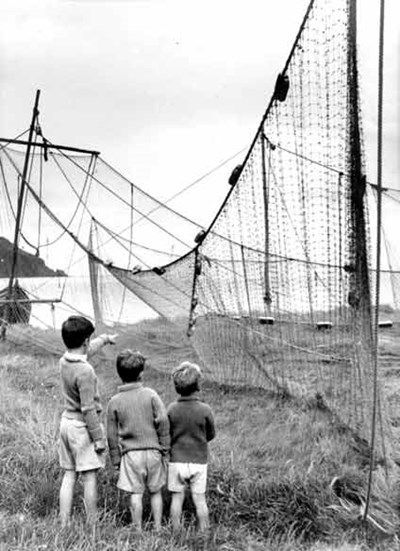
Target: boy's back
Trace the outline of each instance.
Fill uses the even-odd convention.
[[[114,344],[116,335],[102,335],[91,341],[95,328],[91,321],[81,316],[71,316],[63,323],[61,331],[62,338],[67,350],[60,360],[60,368],[61,388],[64,400],[64,409],[60,422],[59,456],[60,460],[60,465],[64,470],[63,480],[60,489],[60,514],[63,527],[70,523],[75,484],[79,473],[83,482],[85,507],[88,522],[94,522],[97,514],[97,470],[105,466],[105,459],[104,452],[106,448],[104,431],[101,423],[100,414],[102,410],[99,397],[97,377],[93,368],[87,360],[88,355],[94,353],[107,344]]]
[[[103,430],[100,421],[100,415],[102,411],[98,386],[98,379],[94,369],[86,357],[94,354],[109,341],[109,335],[102,335],[92,340],[88,346],[87,355],[73,353],[67,350],[61,358],[59,363],[60,367],[61,388],[64,400],[64,409],[63,418],[74,419],[85,422],[93,441],[99,440],[104,438]]]
[[[119,445],[123,454],[131,450],[156,449],[163,452],[169,449],[169,428],[164,406],[159,396],[153,389],[146,387],[140,382],[135,382],[120,386],[118,394],[114,395],[109,402],[107,416],[108,438],[109,442],[111,459],[114,464],[118,464],[120,457]]]
[[[166,468],[163,455],[169,450],[169,424],[167,415],[164,405],[156,391],[143,386],[141,379],[146,360],[140,352],[135,352],[129,349],[125,349],[119,353],[116,362],[117,372],[124,384],[118,388],[119,392],[111,398],[107,410],[107,432],[110,455],[113,466],[119,469],[118,488],[130,494],[130,506],[132,519],[138,531],[142,529],[143,494],[146,488],[150,491],[150,499],[155,528],[160,529],[163,504],[161,490],[166,480]]]
[[[170,424],[171,445],[170,462],[175,462],[205,464],[208,459],[208,448],[207,443],[215,437],[215,429],[212,411],[209,405],[201,401],[195,392],[189,396],[182,396],[168,407],[167,411]]]
[[[201,401],[198,394],[201,374],[199,366],[190,362],[183,362],[172,372],[175,389],[180,396],[177,400],[168,407],[167,412],[170,424],[171,445],[170,458],[168,469],[168,489],[172,493],[170,513],[173,529],[179,531],[183,504],[185,496],[185,487],[189,485],[199,524],[199,529],[203,531],[207,530],[209,523],[209,516],[206,498],[208,451],[208,442],[215,437],[215,428],[212,410],[210,406]]]

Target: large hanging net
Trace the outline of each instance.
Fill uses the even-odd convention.
[[[277,79],[275,90],[252,144],[242,163],[231,174],[226,198],[208,229],[168,208],[122,176],[96,154],[68,154],[39,139],[31,163],[24,208],[30,214],[23,221],[20,243],[41,255],[52,268],[64,271],[50,278],[18,277],[19,283],[32,299],[32,318],[40,320],[53,316],[49,322],[58,326],[69,313],[78,311],[95,319],[98,324],[132,323],[146,317],[162,316],[186,330],[209,378],[226,384],[259,386],[319,401],[341,420],[369,442],[373,399],[373,315],[371,297],[375,290],[374,236],[368,223],[374,224],[376,191],[365,173],[358,101],[355,3],[348,0],[311,2],[285,67]],[[390,222],[398,208],[400,197],[396,191],[384,190],[383,201],[384,211],[381,308],[387,314],[397,310],[400,297],[400,266]],[[2,206],[1,234],[11,240],[16,208],[13,198],[20,182],[25,153],[14,144],[0,149],[1,202]],[[388,425],[384,408],[379,400],[378,448],[382,453]],[[25,237],[37,234],[34,244]]]
[[[31,319],[33,323],[59,326],[66,316],[77,311],[106,323],[131,323],[145,317],[154,317],[171,303],[171,315],[174,308],[180,308],[182,316],[188,316],[179,296],[171,302],[167,291],[161,289],[158,294],[164,305],[158,310],[151,310],[145,303],[153,304],[146,294],[157,294],[157,288],[152,282],[132,284],[131,289],[136,292],[137,297],[119,285],[108,269],[113,266],[129,267],[130,273],[159,266],[177,259],[193,247],[193,238],[201,228],[198,224],[178,214],[144,192],[126,179],[95,154],[71,154],[49,147],[48,150],[37,146],[31,160],[24,198],[23,217],[19,245],[25,252],[18,255],[17,280],[29,295],[33,306]],[[17,205],[16,205],[25,155],[24,148],[14,144],[0,149],[0,186],[2,252],[9,257],[2,259],[9,267]],[[9,272],[2,270],[0,288],[7,288]],[[45,266],[53,270],[49,278]]]

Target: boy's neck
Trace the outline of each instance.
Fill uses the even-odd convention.
[[[142,374],[134,381],[126,382],[128,381],[122,381],[123,386],[124,385],[128,385],[133,384],[142,383]]]
[[[84,344],[77,348],[73,348],[67,349],[67,352],[71,354],[80,355],[86,355],[87,353],[87,346]]]
[[[189,398],[197,396],[199,392],[198,390],[194,391],[192,393],[183,395],[179,395],[180,397],[185,398]]]
[[[87,355],[88,351],[89,343],[90,338],[87,338],[81,345],[81,346],[75,348],[71,348],[67,349],[68,353],[78,355]]]

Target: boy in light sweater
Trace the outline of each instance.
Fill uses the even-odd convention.
[[[141,380],[143,371],[145,367],[145,358],[141,353],[126,349],[119,354],[116,361],[117,372],[123,383],[118,389],[119,393],[112,397],[107,407],[107,433],[110,456],[113,466],[119,470],[118,488],[130,493],[130,507],[133,523],[139,533],[142,528],[143,493],[147,487],[150,494],[151,506],[155,529],[160,530],[163,506],[161,490],[166,481],[166,468],[164,458],[168,452],[170,442],[168,417],[163,403],[157,393],[152,389],[143,386]]]
[[[168,469],[168,489],[172,494],[170,513],[173,530],[179,530],[186,485],[190,488],[192,499],[195,506],[200,532],[207,531],[209,524],[209,516],[206,498],[207,466],[208,458],[208,444],[215,436],[215,428],[213,414],[210,406],[200,400],[198,395],[201,373],[200,368],[195,364],[188,362],[184,362],[172,372],[175,389],[180,396],[177,401],[169,405],[167,411],[170,424],[171,448]]]
[[[97,352],[106,344],[115,344],[116,335],[101,335],[91,341],[91,337],[95,330],[91,321],[81,316],[71,316],[63,323],[61,332],[63,341],[67,349],[60,361],[61,388],[65,404],[60,423],[60,435],[59,450],[60,466],[65,470],[60,490],[60,514],[62,526],[68,526],[70,519],[75,484],[79,473],[82,479],[84,495],[84,500],[88,523],[92,524],[96,520],[97,510],[97,470],[105,466],[105,458],[106,440],[100,417],[102,409],[98,389],[98,380],[94,370],[86,358]]]

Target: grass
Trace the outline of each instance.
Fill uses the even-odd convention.
[[[47,550],[99,550],[182,551],[190,549],[206,549],[224,551],[328,551],[397,550],[399,494],[396,485],[387,482],[381,466],[374,471],[374,489],[369,521],[365,524],[360,521],[360,503],[365,497],[368,473],[368,454],[364,444],[316,403],[302,402],[259,389],[203,383],[202,395],[214,410],[218,434],[210,449],[208,501],[212,524],[211,534],[206,542],[196,534],[193,510],[189,498],[185,504],[185,527],[180,537],[173,537],[168,527],[169,495],[165,492],[165,528],[157,535],[151,530],[148,496],[145,500],[146,531],[139,538],[130,527],[125,495],[116,490],[110,465],[99,475],[99,504],[101,520],[95,534],[87,533],[83,521],[82,488],[77,488],[72,530],[61,532],[57,518],[58,494],[61,476],[56,453],[58,422],[62,407],[58,387],[58,354],[61,348],[59,336],[29,328],[10,333],[11,341],[1,344],[0,371],[0,551]],[[155,388],[166,404],[175,398],[168,372],[170,367],[184,359],[196,359],[195,353],[180,332],[163,323],[144,322],[134,327],[122,329],[117,349],[128,346],[139,349],[149,357],[150,366],[145,373],[145,383]],[[108,350],[96,359],[104,405],[119,383],[113,361],[116,349]],[[336,476],[342,484],[333,491],[330,484]],[[43,341],[50,352],[43,352]]]

